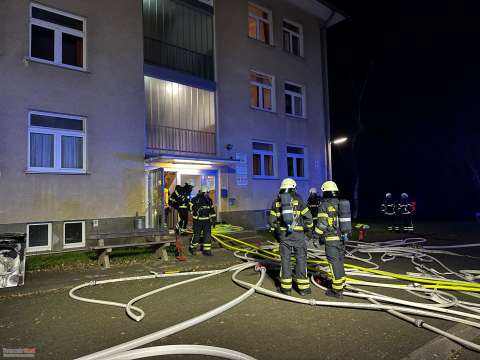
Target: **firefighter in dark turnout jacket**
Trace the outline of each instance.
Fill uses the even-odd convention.
[[[186,182],[184,186],[176,185],[174,192],[169,199],[169,203],[173,208],[177,210],[178,214],[178,219],[176,227],[176,234],[183,234],[186,230],[188,222],[188,207],[191,193],[193,189],[193,184],[190,182]]]
[[[404,232],[414,232],[413,220],[413,216],[414,208],[412,204],[409,200],[408,194],[402,192],[400,201],[397,205],[397,214],[401,222],[402,230]]]
[[[387,230],[389,231],[393,231],[397,223],[396,214],[395,202],[394,201],[391,193],[386,193],[385,198],[382,204],[381,205],[381,211],[385,218],[387,222]]]
[[[295,269],[293,276],[299,294],[303,296],[311,293],[310,284],[307,275],[307,239],[305,232],[311,233],[313,229],[313,223],[311,213],[299,195],[295,191],[296,187],[296,183],[293,179],[287,178],[282,181],[279,194],[273,202],[270,213],[269,220],[270,227],[279,243],[281,259],[280,282],[280,291],[288,296],[291,292],[292,284],[291,256],[294,255],[296,260]]]
[[[316,188],[312,187],[309,191],[309,196],[307,202],[307,206],[309,209],[311,213],[313,219],[314,225],[315,226],[316,224],[321,197],[319,196]]]
[[[203,255],[212,256],[211,227],[215,225],[216,217],[215,210],[213,206],[213,203],[208,194],[208,188],[203,185],[198,193],[191,201],[189,205],[192,213],[193,223],[193,235],[190,243],[189,250],[192,255],[195,255],[201,239],[203,239],[202,247]]]
[[[332,289],[327,290],[326,295],[341,298],[346,280],[344,266],[345,242],[350,234],[352,229],[351,225],[350,204],[348,200],[340,200],[338,197],[338,186],[332,181],[326,181],[322,186],[323,197],[320,203],[317,226],[315,231],[324,238],[326,255],[332,276]]]

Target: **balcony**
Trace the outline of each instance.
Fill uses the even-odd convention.
[[[216,139],[215,132],[202,131],[185,129],[163,126],[157,126],[151,125],[147,127],[147,153],[178,153],[214,155],[216,154]]]

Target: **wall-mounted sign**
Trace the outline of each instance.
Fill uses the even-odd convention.
[[[247,154],[241,153],[236,153],[236,159],[240,161],[239,162],[236,166],[236,180],[237,186],[247,186],[248,184],[248,169],[247,158]]]

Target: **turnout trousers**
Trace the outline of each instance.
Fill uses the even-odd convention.
[[[186,207],[179,207],[178,209],[178,213],[177,232],[180,233],[181,233],[185,231],[187,227],[188,221],[188,208]]]
[[[290,236],[299,239],[281,239],[279,248],[280,248],[281,261],[280,280],[281,288],[288,291],[292,289],[292,266],[291,261],[292,255],[295,256],[295,270],[293,274],[293,278],[297,286],[298,290],[304,290],[310,288],[310,284],[307,275],[307,244],[305,236],[302,232],[301,234],[291,234]]]
[[[326,255],[330,270],[332,274],[332,289],[335,291],[342,291],[345,285],[346,280],[344,266],[345,245],[343,240],[325,240],[325,249]]]
[[[211,222],[209,219],[205,220],[201,220],[193,219],[193,234],[192,238],[190,242],[190,248],[195,249],[200,245],[200,241],[202,238],[202,251],[210,251],[212,247],[211,240]]]

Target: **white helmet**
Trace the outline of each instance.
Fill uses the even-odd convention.
[[[296,180],[294,180],[290,178],[285,178],[281,183],[280,189],[282,190],[295,189],[297,185],[295,181]]]
[[[390,193],[386,193],[385,196],[385,198],[389,198],[388,199],[392,198],[392,194]]]
[[[331,181],[327,181],[323,183],[321,187],[322,192],[329,192],[327,191],[334,192],[339,192],[338,187],[335,182]]]
[[[185,181],[185,184],[187,184],[193,187],[194,185],[195,187],[195,183],[193,179],[187,179],[189,180]]]
[[[407,199],[409,197],[407,193],[402,193],[401,196],[402,199]]]
[[[204,185],[202,185],[200,189],[200,192],[204,193],[208,193],[209,191],[209,190],[208,186]]]
[[[317,194],[317,188],[313,187],[309,189],[309,193],[312,194]]]

